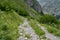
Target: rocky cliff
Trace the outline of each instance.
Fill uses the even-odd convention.
[[[41,7],[41,6],[37,0],[25,0],[26,3],[31,7],[38,12],[38,13],[43,14]]]
[[[42,7],[44,9],[41,9],[45,12],[44,13],[46,12],[50,14],[55,14],[53,15],[58,16],[59,19],[60,17],[60,0],[38,0],[38,1]]]

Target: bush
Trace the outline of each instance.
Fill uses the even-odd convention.
[[[0,11],[0,40],[17,40],[18,36],[19,38],[18,28],[18,24],[19,26],[21,22],[22,23],[23,22],[22,17],[18,15],[15,11],[10,11],[12,12],[8,11],[10,12]]]
[[[23,0],[0,0],[0,10],[4,11],[8,11],[13,10],[19,13],[20,15],[25,16],[29,15],[28,12],[27,7],[26,9],[27,5],[26,6]]]
[[[0,0],[0,9],[3,11],[9,11],[14,8],[15,4],[15,2],[11,0]]]
[[[46,14],[41,16],[39,21],[42,23],[49,23],[47,24],[55,23],[55,25],[58,21],[56,17],[51,15]]]

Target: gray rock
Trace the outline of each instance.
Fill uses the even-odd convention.
[[[26,3],[31,7],[38,12],[38,13],[43,14],[41,7],[41,6],[37,0],[25,0]]]
[[[22,35],[17,39],[20,40],[40,40],[40,38],[35,32],[29,24],[26,18],[24,22],[24,23],[19,26],[20,29],[19,30],[20,32],[23,28],[25,30],[21,33],[19,34],[24,34]],[[28,34],[29,34],[31,38],[26,38],[25,35]],[[28,27],[25,27],[26,26]]]
[[[49,14],[59,15],[60,17],[60,0],[38,0],[38,1],[40,4],[44,13],[47,12]],[[59,16],[58,18],[60,18]]]
[[[60,37],[56,37],[56,36],[48,32],[48,31],[45,27],[40,25],[39,23],[38,26],[40,26],[40,27],[45,33],[46,38],[49,40],[60,40]]]

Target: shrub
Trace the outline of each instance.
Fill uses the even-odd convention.
[[[50,15],[46,14],[41,16],[39,21],[42,23],[49,23],[47,24],[55,23],[56,24],[58,22],[55,16]]]
[[[21,22],[22,23],[23,22],[22,17],[18,15],[15,11],[10,11],[12,12],[8,11],[10,12],[0,11],[0,40],[17,40],[18,36],[19,38],[18,28],[18,24],[19,26]]]
[[[27,7],[26,9],[27,5],[26,6],[23,0],[0,0],[0,9],[3,11],[8,11],[12,10],[12,9],[20,14],[20,15],[25,16],[29,15],[28,12]]]
[[[11,0],[0,0],[0,9],[3,11],[9,11],[14,8],[15,4],[15,2]]]

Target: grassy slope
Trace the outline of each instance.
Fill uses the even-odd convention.
[[[60,37],[60,29],[57,29],[56,27],[49,25],[45,24],[41,24],[46,27],[48,31],[56,36]]]
[[[20,16],[19,15],[21,15],[27,17],[30,20],[32,18],[32,19],[36,19],[39,20],[40,14],[38,14],[36,11],[25,4],[24,0],[18,0],[16,1],[16,0],[0,0],[0,8],[2,11],[0,11],[0,40],[16,40],[19,34],[18,32],[18,26],[20,23],[23,22],[23,20],[22,17]],[[35,21],[33,21],[33,24],[31,20],[31,23],[30,23],[33,29],[35,30],[36,34],[38,34],[39,36],[44,34],[44,32],[40,30],[40,29],[37,27],[37,25],[35,25],[36,22]],[[14,10],[14,11],[11,11],[11,10]],[[18,15],[18,14],[20,14]],[[17,12],[17,13],[16,13]],[[36,29],[36,30],[35,29]]]
[[[0,0],[0,5],[1,7],[0,8],[3,9],[4,7],[5,10],[9,10],[13,9],[15,11],[19,14],[23,16],[28,16],[34,18],[36,17],[37,14],[39,18],[39,15],[35,10],[28,6],[26,4],[24,1],[25,0],[16,0],[18,1],[14,0],[6,0],[8,1],[4,0]]]
[[[19,33],[18,33],[18,27],[20,25],[20,23],[22,23],[23,21],[22,17],[20,16],[19,15],[25,16],[25,17],[30,17],[31,18],[32,17],[32,18],[35,18],[36,17],[36,15],[39,15],[39,14],[37,14],[37,12],[31,8],[29,7],[24,3],[24,0],[17,0],[17,1],[16,0],[0,0],[0,9],[1,11],[0,11],[0,40],[17,40],[17,38],[19,36]],[[11,10],[13,10],[12,12]],[[18,14],[20,14],[18,15]],[[17,13],[16,13],[17,12]],[[38,17],[39,17],[39,16]]]
[[[17,9],[17,11],[20,15],[24,16],[30,19],[29,20],[32,18],[32,19],[37,19],[38,21],[40,21],[39,17],[40,18],[40,14],[37,13],[35,10],[27,6],[25,3],[24,0],[18,0],[18,1],[16,1],[17,8],[15,7]],[[58,22],[54,20],[52,16],[48,16],[48,19],[46,20],[47,21],[49,20],[50,23],[52,19],[54,22]],[[31,23],[35,30],[34,24],[33,23]],[[40,34],[38,33],[39,32],[39,28],[35,28],[38,29],[37,34]],[[59,36],[59,33],[56,34]],[[57,30],[58,32],[60,32],[60,31]],[[45,19],[43,19],[45,21]],[[50,19],[51,18],[51,20]],[[35,25],[36,26],[36,25]],[[52,27],[52,26],[51,27]],[[53,27],[54,28],[54,27]],[[56,29],[55,29],[56,30]],[[50,30],[51,31],[51,30]]]
[[[38,23],[39,25],[38,21],[34,20],[30,20],[29,23],[33,29],[34,29],[36,34],[40,36],[38,37],[40,37],[44,38],[45,34],[45,32],[39,28]]]
[[[10,12],[0,11],[0,40],[16,40],[16,39],[18,36],[19,35],[18,30],[18,25],[21,25],[19,24],[23,22],[23,21],[22,17],[17,14],[16,12],[12,11]]]

